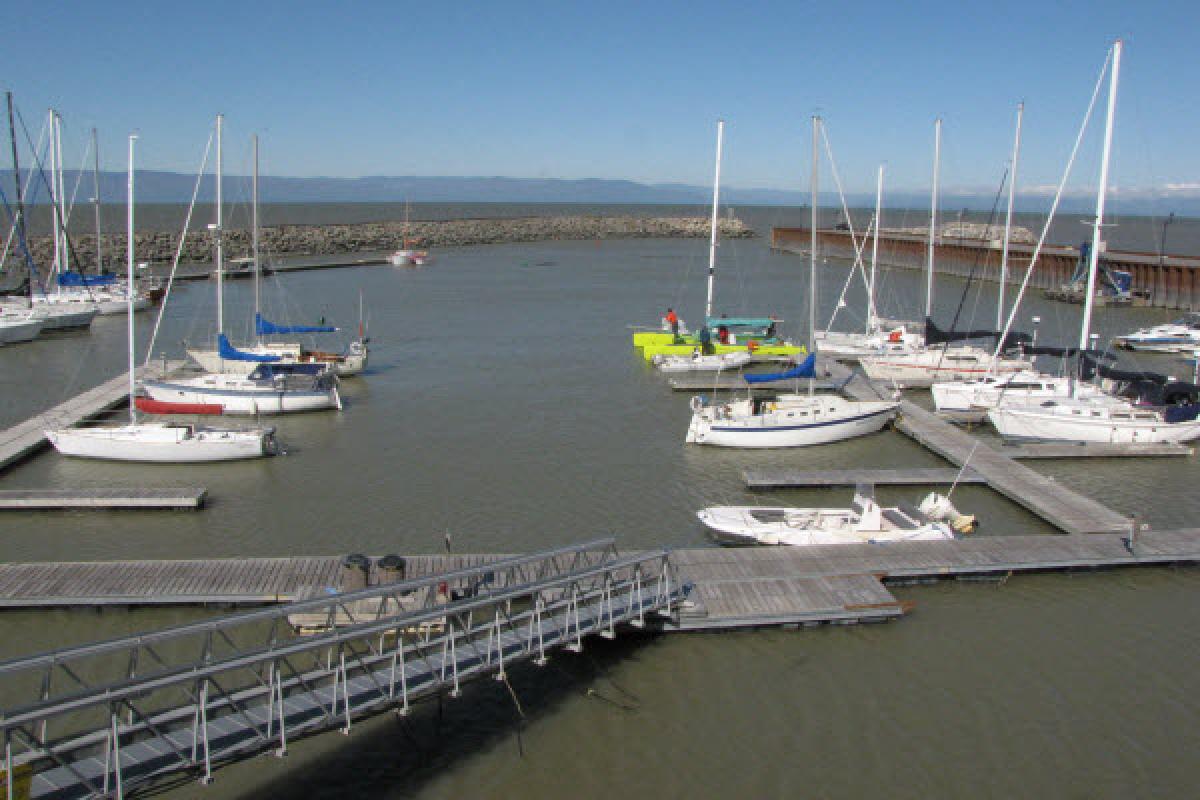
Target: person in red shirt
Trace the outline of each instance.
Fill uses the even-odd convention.
[[[678,317],[672,308],[668,308],[665,318],[673,334],[677,336],[679,332],[679,321]]]

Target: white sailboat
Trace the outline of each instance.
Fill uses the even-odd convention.
[[[1039,406],[1029,408],[999,407],[988,410],[988,419],[1003,437],[1015,439],[1124,443],[1180,443],[1200,438],[1200,404],[1160,407],[1149,407],[1113,397],[1083,397],[1074,390],[1068,398],[1046,401]],[[1114,42],[1106,68],[1111,68],[1103,149],[1084,308],[1082,316],[1079,349],[1086,352],[1090,342],[1090,328],[1102,235],[1122,48],[1122,41]]]
[[[878,431],[895,415],[898,403],[894,401],[852,401],[836,395],[816,395],[811,380],[815,375],[815,352],[800,367],[787,373],[792,376],[804,375],[810,379],[808,394],[784,394],[769,402],[751,398],[707,406],[702,399],[694,398],[692,418],[685,438],[685,442],[718,446],[748,448],[793,447],[830,443]],[[813,117],[812,173],[812,215],[811,230],[809,308],[810,339],[815,330],[816,280],[816,253],[819,117]]]
[[[262,363],[325,365],[339,376],[358,375],[365,369],[369,356],[366,338],[360,320],[359,335],[342,353],[313,350],[305,347],[299,342],[264,341],[263,336],[272,334],[325,333],[336,332],[338,328],[327,326],[278,326],[261,317],[261,278],[262,272],[259,244],[258,201],[258,138],[256,134],[253,138],[254,166],[252,189],[252,272],[254,280],[254,298],[256,341],[248,346],[237,346],[231,359],[229,350],[222,352],[222,348],[187,348],[187,354],[207,373],[247,376]],[[238,354],[250,354],[264,358],[244,359]],[[223,270],[224,277],[229,278],[230,270]]]
[[[926,341],[924,347],[910,347],[889,343],[882,353],[860,358],[860,363],[867,376],[873,380],[889,383],[899,388],[927,388],[938,381],[975,379],[988,374],[1004,374],[1032,368],[1032,362],[1028,359],[997,354],[974,345],[955,345],[933,342],[929,328],[932,311],[932,297],[936,241],[941,139],[941,119],[935,120],[935,148],[931,213],[927,255],[927,275],[925,316],[927,321]]]
[[[402,247],[389,254],[388,261],[392,266],[422,266],[430,261],[431,257],[427,250],[419,250],[412,247],[419,241],[409,237],[410,204],[406,200],[405,207],[405,219],[402,237]]]
[[[910,541],[951,540],[956,537],[950,524],[911,507],[881,507],[869,492],[859,487],[849,508],[817,508],[726,506],[709,507],[697,512],[697,516],[719,543],[731,545],[804,546],[856,543],[877,544]],[[930,495],[922,504],[931,507],[936,505],[935,497],[944,501],[940,496]]]
[[[255,364],[254,371],[248,375],[221,373],[205,373],[195,377],[166,381],[145,381],[142,386],[150,399],[163,403],[221,406],[224,414],[276,414],[342,408],[336,383],[337,379],[324,364],[277,364],[277,357],[240,352],[232,347],[224,334],[223,287],[222,134],[224,117],[218,114],[216,125],[217,152],[216,167],[216,207],[215,242],[218,349],[225,360],[240,360]]]
[[[68,456],[124,461],[186,463],[224,461],[260,457],[275,452],[274,430],[269,428],[235,429],[203,427],[197,425],[165,422],[138,423],[136,406],[134,314],[131,307],[128,311],[128,340],[130,421],[129,425],[58,429],[45,431],[46,437],[59,452]],[[134,275],[134,143],[137,137],[129,136],[128,207],[127,220],[129,276],[132,283]]]
[[[876,281],[878,262],[879,231],[882,218],[882,202],[884,169],[881,164],[878,169],[875,213],[868,231],[872,236],[872,251],[870,275],[866,280],[867,310],[865,329],[861,332],[836,331],[828,329],[815,332],[814,341],[817,353],[827,357],[853,361],[865,356],[877,355],[889,350],[893,352],[909,352],[921,349],[924,343],[923,334],[910,330],[908,324],[878,317],[876,303]],[[862,271],[862,248],[855,242],[855,259],[833,316],[844,306],[844,296],[856,270]],[[843,199],[843,210],[848,221],[850,217]],[[852,242],[854,237],[851,229]]]

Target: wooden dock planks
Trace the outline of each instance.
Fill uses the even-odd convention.
[[[0,490],[0,510],[67,510],[130,509],[197,509],[202,506],[207,494],[207,489],[196,487],[171,489],[165,488],[34,489]]]
[[[951,468],[913,468],[909,469],[874,469],[792,470],[747,469],[743,474],[748,488],[755,489],[830,487],[852,486],[862,483],[876,485],[947,485],[955,483],[970,484],[986,483],[985,478],[971,469],[963,470]]]
[[[960,467],[969,460],[970,469],[981,475],[990,487],[1067,533],[1111,533],[1129,530],[1128,519],[1100,503],[1057,483],[1052,479],[1016,462],[1002,451],[992,447],[929,411],[903,399],[895,428],[936,454]],[[859,377],[845,385],[845,392],[858,400],[876,400],[884,394],[882,389],[864,378]],[[851,375],[847,367],[832,361],[824,361],[821,366],[837,379]]]
[[[979,536],[955,540],[789,547],[677,549],[670,554],[680,580],[693,585],[695,608],[681,613],[681,618],[694,620],[681,628],[693,629],[798,622],[883,618],[901,613],[898,604],[877,580],[1000,574],[1013,572],[1200,562],[1200,529],[1138,532],[1131,548],[1126,534]],[[117,605],[223,604],[285,602],[314,593],[341,590],[341,556],[310,557],[0,564],[0,608]],[[464,568],[503,556],[477,555],[407,555],[408,577]]]

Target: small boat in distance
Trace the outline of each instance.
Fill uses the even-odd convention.
[[[653,362],[660,371],[666,373],[674,373],[700,371],[717,371],[737,369],[750,363],[754,353],[749,349],[724,353],[702,354],[700,348],[696,348],[691,355],[668,356],[660,355],[654,357]]]
[[[1191,312],[1170,323],[1140,329],[1130,334],[1114,337],[1113,342],[1119,347],[1135,351],[1168,353],[1187,352],[1200,345],[1200,312]]]

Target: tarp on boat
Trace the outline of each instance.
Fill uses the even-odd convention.
[[[67,271],[56,275],[57,282],[60,286],[69,287],[94,287],[115,285],[119,277],[114,274],[86,275],[72,271]]]
[[[326,333],[337,332],[339,328],[332,326],[286,326],[278,325],[264,318],[259,314],[255,314],[255,325],[257,335],[289,334],[318,333]]]
[[[946,330],[940,329],[931,318],[927,317],[925,321],[925,340],[927,345],[964,341],[974,339],[986,339],[999,340],[1003,332],[990,329],[982,329],[962,331]],[[1008,351],[1031,342],[1032,338],[1029,334],[1017,331],[1010,331],[1004,340],[1001,350]]]
[[[815,365],[816,353],[808,355],[806,359],[795,367],[784,372],[776,373],[743,374],[743,378],[749,383],[760,383],[798,378],[810,378],[815,377]]]
[[[1080,376],[1085,380],[1089,380],[1097,374],[1101,377],[1120,382],[1135,383],[1144,383],[1162,386],[1168,382],[1168,376],[1158,373],[1147,371],[1139,371],[1121,370],[1101,364],[1099,358],[1093,353],[1085,352],[1081,360]]]
[[[231,361],[254,362],[278,362],[282,357],[278,355],[250,353],[238,350],[233,347],[224,333],[219,333],[217,338],[218,344],[218,354],[221,359]]]

